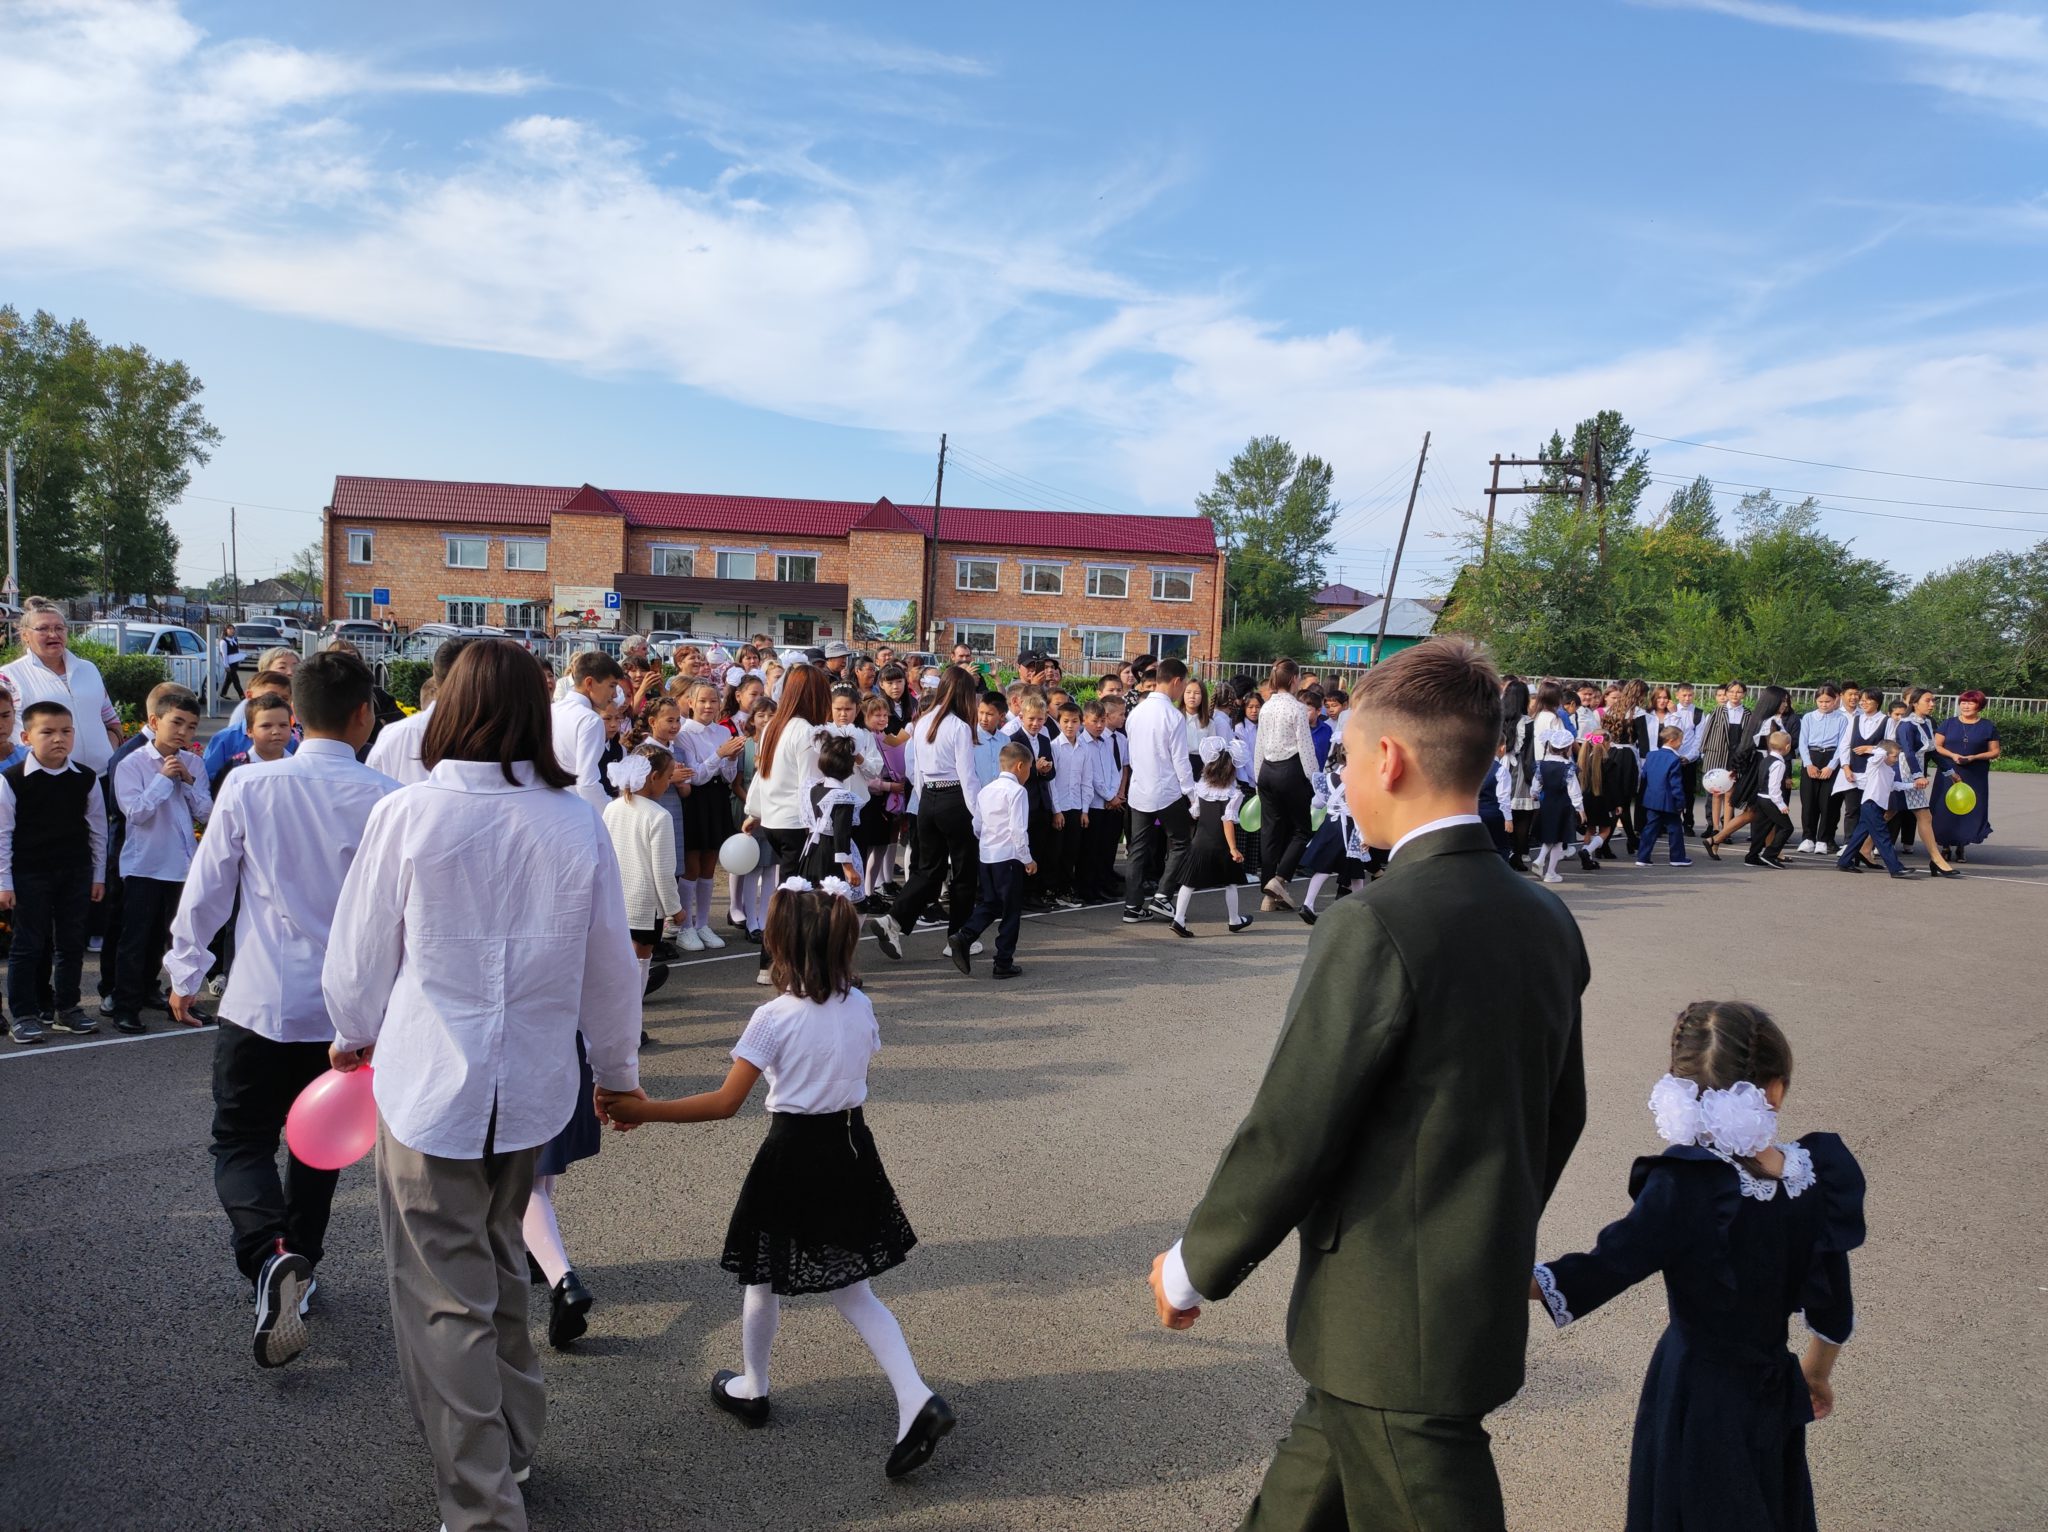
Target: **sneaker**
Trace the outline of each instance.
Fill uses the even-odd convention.
[[[218,1000],[223,997],[227,984],[226,975],[221,975],[209,980],[206,986],[206,992],[210,998]]]
[[[1277,876],[1263,885],[1266,896],[1274,901],[1278,908],[1289,909],[1295,908],[1291,894],[1287,886]]]
[[[140,1035],[147,1032],[147,1026],[138,1015],[115,1013],[113,1019],[115,1030],[126,1035]]]
[[[1652,865],[1649,859],[1642,857],[1637,857],[1634,864],[1639,867],[1647,867]],[[1679,865],[1675,863],[1672,865]]]
[[[1816,849],[1815,843],[1810,839],[1806,839],[1801,842],[1797,848],[1800,853],[1807,854],[1812,854]]]
[[[1669,865],[1675,867],[1689,867],[1696,865],[1690,858],[1685,859],[1672,860]]]
[[[95,954],[99,953],[103,950],[104,942],[102,937],[94,936],[88,939],[87,952]]]
[[[1069,909],[1083,908],[1084,901],[1079,897],[1071,893],[1066,893],[1054,896],[1053,903],[1060,908]]]
[[[903,955],[902,942],[904,933],[891,914],[867,920],[864,924],[870,934],[874,935],[880,949],[893,961],[900,961]]]
[[[44,1042],[48,1029],[40,1017],[19,1017],[9,1026],[8,1035],[12,1042],[22,1045],[32,1045]]]
[[[1157,915],[1173,918],[1176,913],[1174,903],[1162,895],[1154,894],[1148,901],[1146,907]]]
[[[1554,872],[1544,875],[1542,881],[1546,884],[1561,884],[1565,881],[1560,874]]]
[[[1787,865],[1777,854],[1765,854],[1759,858],[1760,864],[1778,870],[1785,870]]]
[[[1145,923],[1155,918],[1154,912],[1148,907],[1132,908],[1127,906],[1122,913],[1122,923],[1129,924]]]
[[[89,1035],[97,1031],[99,1025],[79,1006],[73,1006],[58,1012],[49,1024],[52,1030],[75,1035]]]
[[[755,984],[762,987],[769,987],[772,983],[769,971],[765,969],[757,970]]]
[[[981,941],[977,940],[970,944],[969,950],[970,956],[978,956],[983,954],[984,947]]]
[[[712,950],[723,949],[727,943],[708,926],[697,927],[695,933],[702,950]]]
[[[695,953],[703,950],[703,943],[697,930],[691,927],[681,927],[676,934],[677,945],[683,953]]]
[[[1750,866],[1758,866],[1763,865],[1763,859],[1760,849],[1754,847],[1743,859],[1743,865]]]
[[[1253,922],[1252,916],[1246,915],[1228,923],[1227,929],[1230,934],[1238,934],[1250,927]]]
[[[1838,848],[1833,842],[1816,843],[1816,854],[1833,857],[1839,854]]]
[[[253,1345],[256,1364],[268,1368],[284,1365],[306,1349],[308,1338],[301,1302],[311,1281],[311,1267],[304,1257],[287,1250],[279,1239],[276,1251],[266,1260],[256,1280],[257,1311]]]

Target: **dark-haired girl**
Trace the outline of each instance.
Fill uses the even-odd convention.
[[[897,1432],[884,1469],[893,1479],[920,1467],[955,1423],[950,1407],[922,1380],[897,1321],[870,1286],[870,1279],[901,1263],[916,1242],[864,1120],[868,1068],[880,1045],[879,1027],[867,996],[854,983],[860,920],[850,901],[793,879],[771,897],[765,943],[777,996],[756,1009],[732,1054],[733,1066],[718,1089],[676,1100],[616,1102],[611,1115],[620,1122],[704,1122],[732,1118],[765,1074],[770,1127],[744,1182],[731,1220],[721,1264],[744,1284],[741,1371],[720,1370],[710,1383],[713,1403],[750,1426],[764,1425],[770,1414],[769,1360],[783,1297],[822,1292],[857,1331],[889,1378],[898,1408]]]
[[[1779,732],[1795,738],[1799,724],[1788,691],[1774,684],[1761,689],[1756,707],[1750,714],[1750,735],[1747,741],[1735,748],[1729,758],[1735,783],[1723,798],[1728,812],[1721,827],[1703,842],[1711,859],[1719,860],[1719,849],[1731,841],[1735,833],[1760,818],[1754,805],[1768,775],[1769,739]],[[1752,831],[1753,843],[1761,847],[1761,839]]]
[[[1502,694],[1502,735],[1513,788],[1509,804],[1512,817],[1510,866],[1517,872],[1529,871],[1527,859],[1536,811],[1537,758],[1533,737],[1533,705],[1529,687],[1518,677],[1511,676],[1504,682]]]
[[[1805,1451],[1805,1428],[1833,1412],[1832,1368],[1855,1323],[1848,1254],[1864,1242],[1864,1173],[1837,1135],[1811,1132],[1792,1144],[1777,1141],[1778,1116],[1792,1076],[1792,1052],[1781,1030],[1759,1008],[1734,1002],[1696,1002],[1679,1017],[1672,1038],[1671,1065],[1648,1102],[1668,1150],[1636,1161],[1630,1177],[1631,1212],[1602,1231],[1593,1250],[1537,1266],[1529,1292],[1562,1328],[1655,1273],[1664,1277],[1671,1321],[1653,1353],[1636,1416],[1627,1501],[1627,1532],[1811,1532],[1817,1523]],[[1800,1312],[1813,1339],[1800,1360],[1787,1349],[1788,1317]]]

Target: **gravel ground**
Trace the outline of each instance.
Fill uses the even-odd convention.
[[[923,1246],[877,1286],[962,1423],[927,1470],[899,1484],[881,1476],[895,1418],[885,1384],[857,1339],[821,1299],[790,1304],[776,1352],[774,1426],[748,1433],[703,1398],[710,1372],[737,1363],[739,1298],[715,1263],[732,1199],[763,1127],[758,1102],[732,1123],[618,1137],[565,1178],[559,1202],[571,1250],[598,1298],[591,1333],[571,1354],[545,1354],[552,1419],[528,1494],[535,1527],[1178,1529],[1233,1526],[1298,1397],[1281,1345],[1291,1250],[1183,1337],[1156,1330],[1141,1279],[1152,1255],[1171,1241],[1256,1082],[1308,934],[1289,916],[1227,938],[1209,897],[1193,943],[1090,909],[1026,922],[1020,982],[961,981],[926,935],[899,967],[864,949],[884,1036],[869,1117]],[[2021,1529],[2048,1523],[2048,1472],[2037,1429],[2048,1394],[2048,1243],[2041,1214],[2048,1066],[2040,981],[2048,886],[2047,779],[1996,778],[1998,836],[1954,883],[1843,882],[1816,859],[1779,874],[1724,864],[1573,874],[1561,892],[1585,927],[1596,974],[1586,1001],[1592,1120],[1544,1224],[1544,1252],[1580,1248],[1623,1207],[1630,1157],[1659,1147],[1643,1105],[1678,1006],[1707,994],[1763,999],[1788,1026],[1800,1061],[1786,1126],[1839,1130],[1868,1168],[1871,1241],[1857,1263],[1862,1328],[1837,1372],[1838,1414],[1810,1438],[1823,1524],[1860,1529]],[[367,1165],[343,1174],[308,1354],[278,1372],[252,1366],[247,1296],[229,1258],[206,1153],[211,1042],[203,1033],[49,1045],[0,1055],[0,1280],[13,1312],[0,1334],[0,1527],[433,1528],[429,1466],[396,1384]],[[1646,1286],[1565,1333],[1532,1332],[1527,1389],[1492,1421],[1514,1527],[1618,1527],[1635,1391],[1663,1318],[1659,1293]],[[665,1095],[712,1084],[758,995],[750,949],[684,969],[650,1008],[645,1083]]]

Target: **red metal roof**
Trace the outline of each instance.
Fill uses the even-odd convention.
[[[546,486],[339,476],[330,508],[337,519],[418,521],[465,524],[546,525],[558,510],[603,514],[605,505],[616,506],[630,527],[836,538],[866,520],[872,525],[878,502],[799,499],[622,490],[602,491],[592,486]],[[946,506],[940,511],[939,530],[944,543],[1211,558],[1218,552],[1212,525],[1206,517],[1099,514]],[[915,528],[929,534],[933,512],[927,506],[891,506]]]

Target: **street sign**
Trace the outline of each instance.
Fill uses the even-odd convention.
[[[389,588],[374,588],[372,595],[373,604],[382,607],[387,607],[391,604]]]
[[[605,610],[616,611],[621,609],[621,597],[617,591],[607,591],[604,595],[603,603]]]

